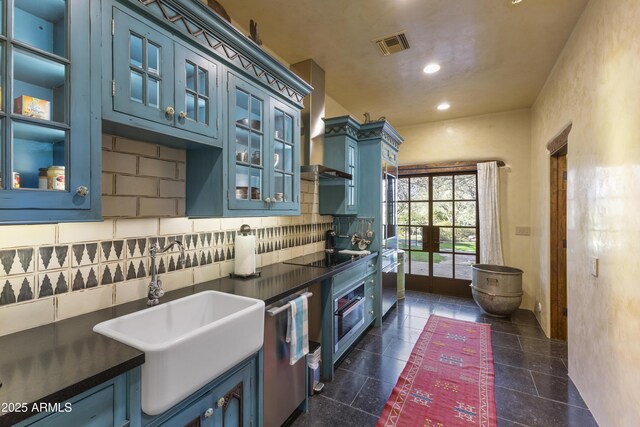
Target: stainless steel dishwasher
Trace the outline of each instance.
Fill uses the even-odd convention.
[[[264,340],[263,354],[264,359],[264,427],[279,427],[287,420],[304,400],[306,396],[306,357],[302,357],[294,365],[290,365],[290,352],[289,345],[286,341],[286,337],[288,317],[288,302],[305,292],[300,292],[270,305],[265,309]],[[312,296],[308,292],[306,296]]]

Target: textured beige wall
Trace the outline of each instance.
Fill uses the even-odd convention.
[[[359,121],[363,121],[364,120],[362,116],[359,116],[349,111],[327,94],[325,96],[325,117],[329,118],[334,117],[347,115],[351,115]]]
[[[568,311],[569,373],[600,426],[637,426],[640,415],[640,341],[640,264],[635,257],[640,251],[640,123],[638,116],[640,109],[640,4],[637,0],[591,0],[581,18],[532,110],[532,220],[536,226],[532,249],[536,257],[533,268],[541,272],[534,282],[539,297],[546,302],[541,321],[547,330],[549,322],[548,296],[549,257],[548,253],[549,217],[548,153],[545,144],[568,123],[574,123],[569,139],[568,168]],[[600,259],[600,277],[590,276],[590,261],[593,256]]]
[[[534,290],[531,284],[530,249],[530,236],[515,236],[515,226],[530,226],[530,157],[530,110],[517,110],[509,112],[486,115],[399,128],[398,132],[406,139],[399,151],[399,161],[401,165],[448,161],[493,159],[506,161],[507,167],[500,169],[501,219],[501,232],[505,264],[523,269],[525,273],[523,279],[524,295],[522,308],[533,309],[535,303]]]

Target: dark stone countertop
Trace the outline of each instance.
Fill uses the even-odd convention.
[[[96,333],[91,329],[97,323],[147,308],[145,298],[50,324],[0,337],[0,403],[27,403],[30,409],[33,403],[45,402],[50,403],[62,402],[91,388],[143,364],[145,359],[143,352]],[[246,279],[225,277],[168,292],[160,299],[162,303],[207,290],[221,291],[263,300],[267,306],[296,292],[374,257],[376,253],[363,257],[352,263],[335,268],[309,267],[280,263],[262,267],[260,277]],[[36,414],[20,412],[0,412],[0,426],[11,425]]]

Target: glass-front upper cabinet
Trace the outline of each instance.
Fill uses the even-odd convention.
[[[177,112],[176,126],[194,132],[218,138],[218,92],[217,88],[218,84],[217,66],[201,56],[183,46],[176,44],[175,53],[175,108]]]
[[[90,188],[90,172],[91,138],[90,129],[89,22],[89,3],[81,0],[5,0],[0,3],[2,30],[0,41],[0,133],[4,150],[0,150],[0,190],[6,193],[0,206],[0,221],[11,221],[15,215],[7,211],[13,209],[90,209],[90,197],[86,197]],[[64,215],[53,214],[41,220],[63,219]],[[30,220],[28,215],[14,220]],[[71,84],[74,89],[74,96],[71,100]],[[70,16],[81,22],[70,22]]]
[[[113,46],[114,77],[112,94],[115,110],[145,119],[172,125],[175,114],[173,99],[174,84],[173,69],[173,41],[166,35],[144,24],[139,20],[118,9],[114,9],[113,14],[114,23]]]
[[[299,164],[300,154],[298,150],[299,144],[299,132],[295,131],[298,118],[298,112],[278,101],[272,100],[271,116],[273,120],[272,139],[273,154],[268,157],[273,159],[273,189],[270,195],[272,209],[291,209],[296,207],[299,194],[299,180],[294,172],[299,170]]]
[[[354,141],[349,141],[347,145],[346,166],[346,172],[352,175],[352,179],[346,182],[347,190],[346,204],[348,211],[354,211],[357,209],[356,186],[357,177],[356,173],[357,143]]]
[[[218,116],[219,92],[217,88],[218,80],[218,66],[193,50],[175,41],[166,33],[149,25],[140,17],[134,17],[119,9],[113,8],[113,74],[112,89],[113,107],[115,111],[179,129],[197,133],[212,139],[218,139]],[[159,127],[158,132],[166,130]]]
[[[230,143],[229,158],[229,209],[239,209],[254,210],[258,213],[264,210],[297,210],[299,206],[299,112],[270,96],[260,89],[229,72],[228,76],[229,88],[229,139]]]
[[[229,81],[229,94],[230,116],[232,123],[229,124],[229,140],[230,148],[229,153],[234,157],[230,163],[230,175],[234,183],[233,194],[229,194],[230,208],[247,208],[264,209],[269,207],[269,193],[268,173],[265,156],[265,137],[267,133],[265,117],[265,106],[267,98],[263,92],[230,74]]]

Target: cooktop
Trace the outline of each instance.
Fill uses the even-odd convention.
[[[285,264],[324,268],[335,268],[358,260],[363,257],[360,255],[351,255],[336,253],[315,252],[315,253],[299,257],[283,262]]]

